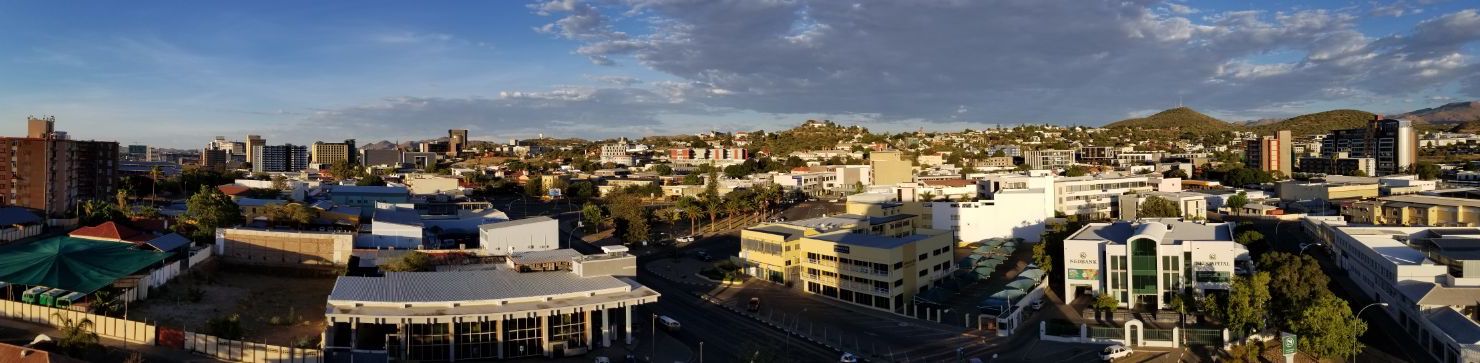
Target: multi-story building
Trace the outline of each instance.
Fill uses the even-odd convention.
[[[385,166],[400,165],[402,162],[402,151],[398,149],[368,149],[362,151],[361,163],[365,166]]]
[[[1172,297],[1190,287],[1201,294],[1211,290],[1228,290],[1237,265],[1250,259],[1247,249],[1233,240],[1234,223],[1215,223],[1191,222],[1168,218],[1088,224],[1063,242],[1065,265],[1062,270],[1065,280],[1063,296],[1079,296],[1089,290],[1097,294],[1107,293],[1116,298],[1122,307],[1157,309],[1170,303]]]
[[[309,165],[309,152],[306,146],[287,144],[282,145],[261,145],[253,148],[252,167],[253,172],[294,172],[304,170]]]
[[[742,163],[749,158],[748,150],[741,148],[673,148],[667,150],[667,155],[670,162],[680,165],[689,165],[710,164],[720,166],[736,164]]]
[[[601,254],[584,255],[567,249],[509,259],[507,266],[487,270],[420,272],[389,272],[382,276],[340,276],[328,296],[323,346],[326,361],[411,361],[434,362],[483,361],[529,357],[571,357],[616,344],[631,345],[641,332],[633,329],[640,322],[648,322],[649,317],[633,314],[634,307],[657,302],[661,294],[635,281],[636,258],[620,246],[607,246]]]
[[[1076,150],[1031,150],[1023,153],[1025,161],[1032,169],[1039,170],[1043,170],[1073,165],[1075,162],[1076,154]]]
[[[888,311],[903,312],[905,304],[953,271],[951,234],[945,231],[917,228],[914,224],[914,215],[906,214],[872,217],[853,214],[835,216],[759,225],[742,231],[740,257],[747,273],[777,283],[802,282],[804,291],[855,304]]]
[[[1116,159],[1120,150],[1115,147],[1092,146],[1079,147],[1077,156],[1080,162],[1100,164],[1108,165],[1113,163]]]
[[[970,243],[995,238],[1018,238],[1037,243],[1045,229],[1045,222],[1055,216],[1053,176],[1012,176],[983,181],[986,192],[984,198],[972,201],[929,202],[932,212],[932,228],[951,231],[957,243]]]
[[[1137,176],[1106,178],[1094,176],[1082,176],[1084,177],[1056,178],[1054,182],[1055,209],[1067,216],[1075,216],[1082,220],[1102,220],[1116,217],[1118,210],[1118,198],[1126,193],[1155,190],[1158,184],[1153,182],[1147,176]]]
[[[1480,227],[1480,200],[1463,198],[1421,195],[1395,195],[1354,202],[1343,206],[1342,215],[1347,217],[1350,222],[1363,224],[1401,226],[1464,227]]]
[[[468,142],[468,130],[464,129],[450,129],[449,132],[448,151],[448,155],[452,157],[460,156],[463,149],[467,148]]]
[[[1308,173],[1318,173],[1332,175],[1369,176],[1376,174],[1376,160],[1372,158],[1357,158],[1349,157],[1347,152],[1341,152],[1328,157],[1303,157],[1299,159],[1300,171]]]
[[[1274,136],[1264,136],[1245,142],[1245,165],[1258,168],[1268,172],[1279,172],[1286,176],[1291,175],[1293,168],[1292,164],[1293,152],[1293,137],[1290,130],[1278,130]]]
[[[914,181],[914,168],[911,162],[904,159],[902,153],[898,151],[873,151],[868,156],[872,173],[871,179],[875,185],[892,185]]]
[[[1384,119],[1380,116],[1369,122],[1365,128],[1333,130],[1322,141],[1321,154],[1329,158],[1334,157],[1341,152],[1347,152],[1351,157],[1375,159],[1376,166],[1375,175],[1379,176],[1402,173],[1416,162],[1418,141],[1416,132],[1412,126],[1411,121],[1403,120]]]
[[[153,152],[151,147],[147,145],[128,145],[124,151],[123,159],[130,161],[152,161]]]
[[[1475,302],[1480,300],[1480,274],[1468,273],[1468,268],[1480,265],[1480,230],[1473,228],[1451,228],[1372,226],[1350,226],[1338,219],[1318,219],[1313,217],[1302,221],[1307,233],[1323,241],[1334,253],[1337,264],[1361,290],[1359,294],[1389,305],[1372,308],[1393,317],[1402,332],[1392,332],[1410,336],[1419,343],[1417,347],[1437,362],[1480,362],[1480,325],[1474,313]]]
[[[357,153],[356,143],[354,139],[348,139],[340,143],[333,143],[315,142],[310,149],[310,163],[317,164],[332,164],[340,162],[346,162],[356,163]]]
[[[49,217],[71,212],[80,201],[92,199],[112,200],[117,187],[117,176],[120,158],[118,144],[113,142],[70,140],[65,133],[54,130],[54,118],[28,118],[28,134],[26,138],[0,137],[0,160],[9,160],[9,163],[0,163],[0,206],[19,206],[41,211]]]
[[[230,154],[228,150],[217,149],[207,147],[209,148],[202,149],[200,165],[203,169],[218,171],[223,171],[228,163]]]
[[[796,172],[785,174],[775,174],[773,178],[773,182],[778,185],[789,190],[799,190],[811,196],[821,196],[838,188],[837,181],[837,172],[819,171],[817,172]]]
[[[1193,192],[1149,191],[1126,195],[1121,197],[1120,219],[1127,220],[1133,220],[1140,217],[1139,209],[1150,197],[1156,197],[1170,202],[1177,207],[1177,217],[1199,219],[1207,219],[1208,202],[1206,194]]]
[[[246,162],[252,164],[255,170],[255,166],[258,162],[256,158],[259,152],[258,149],[266,145],[266,139],[265,139],[258,135],[248,135],[244,144],[246,156]]]

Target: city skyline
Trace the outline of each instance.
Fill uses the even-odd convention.
[[[1288,116],[1340,107],[1394,113],[1480,98],[1480,66],[1474,60],[1480,35],[1480,13],[1459,1],[1370,4],[1278,2],[1256,6],[1182,2],[1015,4],[766,2],[614,2],[552,1],[459,4],[428,8],[391,3],[294,5],[262,3],[209,6],[186,3],[93,5],[17,4],[0,13],[5,67],[0,68],[3,117],[55,115],[75,137],[183,148],[197,148],[219,134],[238,140],[248,133],[297,144],[354,138],[367,142],[438,137],[444,129],[468,129],[472,139],[497,140],[545,135],[593,138],[786,128],[815,117],[882,131],[963,129],[1022,123],[1098,125],[1183,104],[1229,121]],[[19,133],[21,122],[5,122],[7,134]]]

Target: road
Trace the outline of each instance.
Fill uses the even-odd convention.
[[[639,274],[639,282],[664,294],[656,304],[649,305],[654,312],[677,319],[684,326],[674,336],[697,352],[699,342],[703,340],[706,359],[710,361],[723,362],[748,360],[759,351],[762,355],[770,353],[779,354],[778,361],[817,362],[835,361],[838,357],[837,353],[818,346],[797,340],[775,329],[700,299],[687,287],[648,275]]]

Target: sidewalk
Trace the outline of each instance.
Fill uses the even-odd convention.
[[[99,341],[103,346],[142,353],[147,361],[172,362],[225,362],[204,356],[195,355],[183,350],[157,346],[130,343],[100,336]],[[54,338],[58,337],[60,333],[55,329],[42,325],[5,319],[0,319],[0,328],[11,329],[28,332],[33,335],[38,334],[45,334]]]

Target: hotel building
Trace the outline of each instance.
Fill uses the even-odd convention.
[[[1065,280],[1063,295],[1067,298],[1088,292],[1109,293],[1119,301],[1122,307],[1142,307],[1157,308],[1169,303],[1172,296],[1189,286],[1198,292],[1229,289],[1235,266],[1240,260],[1249,260],[1249,253],[1245,247],[1233,241],[1234,223],[1212,223],[1190,222],[1169,218],[1107,223],[1092,223],[1079,230],[1064,242],[1065,265],[1063,269]]]

